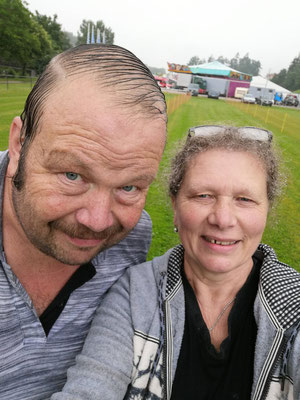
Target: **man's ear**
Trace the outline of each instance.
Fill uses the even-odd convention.
[[[8,169],[8,173],[11,177],[12,176],[14,175],[17,169],[19,159],[21,150],[22,144],[20,137],[20,135],[22,127],[22,122],[20,117],[15,117],[12,122],[10,129],[9,138],[9,144],[8,148],[9,152],[9,158],[10,160]]]

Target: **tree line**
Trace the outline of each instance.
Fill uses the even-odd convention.
[[[300,54],[296,57],[295,57],[289,66],[288,69],[282,69],[279,73],[274,75],[271,80],[273,82],[291,91],[295,91],[300,89]]]
[[[107,44],[114,44],[114,32],[100,20],[95,22],[88,20],[83,20],[80,26],[76,37],[71,33],[62,30],[62,26],[57,22],[57,14],[52,17],[40,14],[37,10],[33,15],[22,0],[0,0],[0,65],[5,66],[14,67],[20,70],[22,75],[26,75],[29,70],[34,70],[36,74],[41,73],[45,66],[55,55],[76,45],[86,43],[88,24],[95,26],[95,36],[98,28],[103,38],[103,33]],[[6,68],[2,67],[2,69],[14,72],[14,68]]]

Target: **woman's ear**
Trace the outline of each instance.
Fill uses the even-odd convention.
[[[17,170],[22,144],[20,137],[21,130],[23,125],[20,117],[15,117],[12,122],[12,123],[10,127],[9,140],[9,144],[8,148],[9,152],[9,158],[10,160],[8,168],[8,175],[13,176]]]

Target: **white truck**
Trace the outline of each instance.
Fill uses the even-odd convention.
[[[222,96],[226,96],[230,81],[227,79],[218,78],[208,77],[203,78],[206,80],[207,86],[207,91],[217,91]]]
[[[206,93],[207,87],[206,82],[206,78],[203,78],[199,76],[189,73],[177,73],[177,77],[176,84],[175,88],[178,89],[183,90],[187,90],[190,84],[198,84],[199,86],[199,93]]]
[[[192,83],[192,79],[193,75],[189,73],[179,73],[177,74],[176,89],[185,89]]]

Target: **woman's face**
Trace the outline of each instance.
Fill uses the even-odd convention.
[[[204,272],[222,273],[232,271],[242,267],[250,268],[252,264],[252,256],[260,242],[265,227],[268,209],[266,174],[259,160],[247,152],[228,151],[216,149],[201,153],[191,160],[177,197],[173,199],[174,217],[174,223],[178,228],[180,238],[185,249],[185,261],[190,267],[200,269]]]

